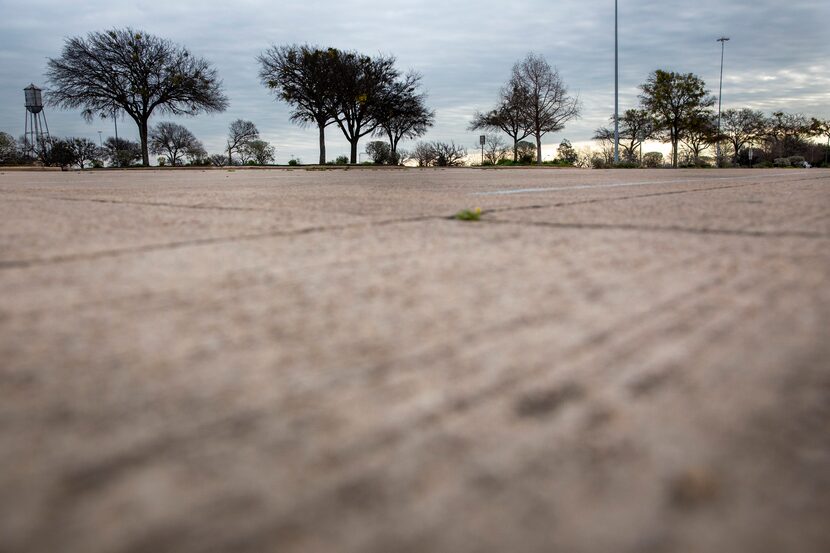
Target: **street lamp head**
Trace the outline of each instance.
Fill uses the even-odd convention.
[[[730,40],[730,38],[728,37],[721,37],[715,41],[721,42],[725,42]]]

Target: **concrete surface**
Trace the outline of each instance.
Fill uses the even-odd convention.
[[[0,552],[597,552],[818,552],[830,549],[830,170],[589,171],[585,170],[296,170],[264,171],[0,172]],[[480,222],[453,221],[455,211],[481,206]]]

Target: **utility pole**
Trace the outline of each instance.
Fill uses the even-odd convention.
[[[113,119],[114,123],[115,137],[115,144],[114,142],[115,150],[115,161],[116,167],[120,167],[121,163],[119,153],[120,152],[118,135],[117,122],[117,109],[114,108],[112,114]]]
[[[720,139],[721,119],[722,89],[722,88],[725,42],[731,39],[723,36],[716,41],[721,43],[722,47],[719,90],[718,103],[718,120],[717,131],[716,154],[716,162],[719,168],[721,163]]]
[[[614,125],[614,164],[619,163],[619,121],[618,82],[618,0],[615,0],[615,80]]]

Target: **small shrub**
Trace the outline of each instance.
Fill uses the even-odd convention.
[[[345,155],[341,155],[336,158],[336,159],[334,163],[336,165],[348,165],[349,163],[349,158]]]
[[[561,142],[557,151],[557,160],[561,162],[563,166],[572,166],[578,161],[578,154],[569,140],[565,138]]]
[[[663,154],[660,152],[648,152],[643,155],[643,166],[649,168],[656,168],[660,167],[663,163]]]
[[[598,154],[596,154],[591,157],[590,161],[592,169],[604,169],[609,168],[611,164],[609,164],[603,156]]]
[[[214,154],[209,157],[211,164],[217,167],[224,167],[227,163],[228,159],[225,154]]]
[[[789,156],[788,160],[791,166],[796,167],[805,167],[805,158],[802,156]]]
[[[292,158],[288,161],[288,165],[291,166],[296,166],[300,165],[300,161],[301,160]]]
[[[773,163],[775,167],[790,167],[791,165],[789,158],[776,158]]]
[[[529,164],[533,163],[536,157],[536,145],[528,141],[521,141],[517,143],[517,148],[518,160],[520,164]]]
[[[574,163],[567,160],[557,158],[557,159],[547,161],[543,161],[543,165],[547,166],[564,167],[573,167]]]
[[[464,159],[467,155],[466,149],[459,145],[455,145],[453,141],[447,142],[434,141],[431,146],[435,155],[434,164],[439,167],[452,167],[464,165]]]

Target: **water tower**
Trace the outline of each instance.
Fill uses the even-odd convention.
[[[24,140],[26,149],[33,154],[38,150],[47,148],[49,143],[50,136],[43,108],[41,89],[31,84],[24,89],[26,114]]]

